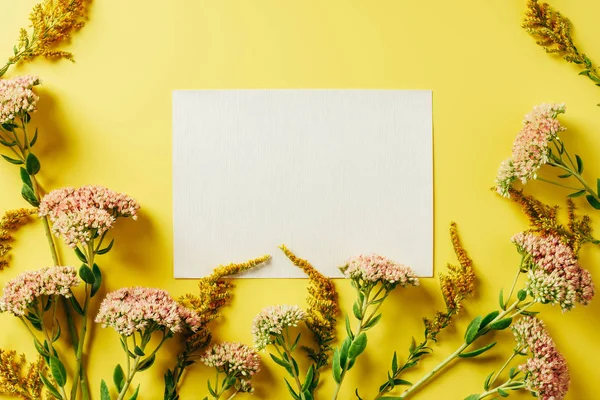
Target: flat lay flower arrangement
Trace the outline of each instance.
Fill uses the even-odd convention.
[[[254,392],[252,379],[266,362],[279,371],[292,400],[338,399],[347,374],[369,348],[369,334],[384,318],[380,309],[394,290],[418,290],[419,279],[410,267],[377,254],[357,255],[339,267],[346,279],[336,284],[353,286],[355,295],[353,303],[340,306],[334,282],[283,245],[279,247],[293,265],[308,276],[306,305],[276,304],[259,311],[250,327],[254,343],[227,342],[213,343],[209,324],[231,300],[235,282],[225,278],[264,264],[271,256],[265,255],[243,263],[218,266],[211,275],[198,280],[199,292],[176,298],[161,288],[127,287],[116,289],[99,298],[104,274],[115,273],[102,265],[102,257],[120,242],[111,230],[120,219],[137,219],[140,203],[129,195],[98,186],[43,188],[38,180],[44,163],[34,153],[39,132],[30,128],[39,99],[35,88],[43,82],[36,76],[2,77],[16,64],[40,57],[73,59],[73,55],[60,49],[60,45],[84,24],[87,4],[82,0],[45,0],[32,10],[30,31],[23,29],[6,65],[0,69],[0,135],[2,156],[20,176],[22,197],[29,207],[6,211],[0,222],[0,269],[11,267],[11,245],[19,226],[39,220],[47,238],[50,257],[48,264],[1,283],[0,312],[11,313],[29,336],[40,358],[29,363],[14,350],[0,350],[0,393],[26,399],[131,399],[142,397],[145,389],[135,382],[136,375],[152,367],[166,340],[178,340],[181,351],[173,357],[173,367],[164,371],[164,400],[177,400],[189,366],[199,361],[215,371],[201,397],[208,399],[229,399]],[[377,393],[373,399],[404,399],[427,389],[427,384],[444,371],[449,364],[495,352],[498,340],[515,343],[495,370],[483,374],[481,392],[456,394],[469,400],[505,397],[518,390],[546,400],[563,399],[571,382],[567,363],[543,321],[543,311],[550,306],[559,307],[567,320],[570,309],[591,303],[596,292],[590,271],[579,263],[581,246],[600,244],[593,236],[589,216],[577,216],[575,201],[583,199],[595,209],[600,209],[600,181],[589,183],[581,156],[571,153],[562,137],[568,134],[560,121],[567,108],[562,104],[541,104],[526,114],[508,159],[499,164],[495,190],[519,206],[529,221],[529,228],[509,238],[520,257],[513,280],[499,291],[497,307],[473,318],[463,334],[463,343],[449,354],[440,355],[440,363],[413,382],[405,379],[405,372],[417,369],[423,357],[437,357],[434,346],[477,288],[474,266],[459,238],[456,223],[450,225],[450,237],[458,262],[440,274],[440,289],[446,308],[423,318],[423,331],[412,338],[404,355],[390,350],[388,374],[372,384]],[[546,50],[582,67],[581,74],[600,86],[599,75],[591,60],[576,48],[570,34],[570,22],[547,5],[530,0],[524,26]],[[86,369],[94,324],[113,329],[123,351],[120,361],[101,382],[89,382]],[[557,208],[540,202],[519,188],[536,179],[567,190],[567,224],[558,221]],[[61,240],[80,260],[81,266],[61,265],[57,249]],[[322,393],[323,380],[334,381],[334,393]],[[312,337],[302,337],[299,327],[305,325]],[[356,399],[363,399],[360,386],[353,391]],[[91,303],[99,304],[99,311],[91,316]],[[346,327],[338,332],[338,320]]]

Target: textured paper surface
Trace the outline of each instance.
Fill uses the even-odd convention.
[[[174,220],[174,273],[177,278],[196,278],[207,275],[218,265],[244,261],[265,254],[274,255],[266,266],[243,276],[278,278],[304,277],[303,273],[290,263],[277,246],[284,243],[298,256],[308,260],[323,273],[332,277],[341,276],[337,268],[349,258],[358,254],[377,253],[412,267],[421,276],[432,276],[433,267],[432,112],[431,91],[373,90],[201,90],[173,92],[173,198]]]

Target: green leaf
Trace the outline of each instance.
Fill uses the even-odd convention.
[[[302,386],[302,392],[304,392],[308,389],[309,389],[312,383],[314,375],[314,364],[309,367],[309,368],[306,375],[305,380]]]
[[[41,380],[45,387],[52,395],[53,396],[58,399],[62,399],[62,397],[59,392],[56,388],[40,371],[39,374]]]
[[[92,272],[94,276],[94,282],[93,282],[90,294],[91,298],[92,296],[93,298],[100,288],[102,283],[102,274],[100,269],[97,264],[94,263],[93,267],[92,268]]]
[[[510,395],[507,392],[499,388],[498,389],[497,391],[500,396],[504,397],[508,397]]]
[[[138,366],[137,371],[140,372],[148,369],[154,364],[155,360],[155,354],[153,354],[141,362],[140,363]]]
[[[473,351],[459,354],[459,357],[464,358],[470,358],[475,357],[487,351],[496,345],[497,342],[493,342],[483,347]]]
[[[571,173],[567,173],[567,174],[558,175],[558,178],[565,179],[571,177],[572,175]]]
[[[23,116],[22,117],[23,122],[26,124],[28,124],[29,123],[31,118],[29,113],[25,112]]]
[[[335,348],[332,361],[332,371],[334,379],[336,383],[340,383],[341,381],[341,374],[340,357],[340,353],[339,349]]]
[[[480,394],[473,394],[471,395],[470,395],[463,400],[479,400],[480,398]]]
[[[12,164],[19,165],[25,164],[24,163],[24,162],[20,160],[11,158],[4,155],[1,155],[5,160]]]
[[[9,142],[4,140],[0,138],[0,144],[1,144],[7,147],[12,147],[16,145],[18,143],[15,141]]]
[[[98,250],[96,253],[96,254],[101,255],[103,255],[109,252],[113,246],[114,242],[114,237],[109,244],[108,246],[103,249]]]
[[[597,178],[597,192],[595,193],[600,194],[600,178]]]
[[[29,153],[26,159],[26,164],[25,162],[27,172],[32,176],[36,175],[40,170],[41,166],[39,161],[37,157],[32,153]]]
[[[87,263],[87,260],[85,256],[81,250],[77,247],[75,247],[74,250],[76,255],[81,262],[86,263]]]
[[[69,300],[74,309],[77,313],[78,314],[82,316],[84,315],[83,309],[82,309],[74,295],[71,292],[71,297],[70,295]]]
[[[20,176],[23,183],[32,189],[33,189],[33,187],[31,179],[25,168],[21,167],[20,168]]]
[[[348,351],[352,342],[352,341],[349,337],[345,338],[342,344],[340,351],[340,366],[344,369],[346,368],[348,356]]]
[[[465,333],[464,339],[467,344],[471,344],[478,336],[480,326],[483,319],[482,316],[478,316],[472,320],[467,329]]]
[[[416,347],[416,342],[414,338],[414,335],[411,339],[411,343],[409,347],[409,353],[413,353]]]
[[[489,390],[490,384],[491,379],[494,374],[495,371],[492,371],[486,378],[486,379],[484,383],[484,390],[487,391]]]
[[[363,326],[363,330],[365,331],[372,328],[373,327],[378,323],[382,316],[382,314],[381,313],[376,316],[372,318],[371,318],[369,322]]]
[[[292,370],[290,363],[277,357],[270,353],[270,356],[273,361],[287,370],[287,372],[291,375],[293,375]]]
[[[519,301],[522,301],[526,299],[527,295],[527,291],[523,289],[522,289],[517,292],[517,297]]]
[[[213,389],[211,385],[211,383],[209,379],[207,382],[207,386],[210,394],[215,398],[217,398],[217,394],[216,393]]]
[[[586,193],[586,190],[584,189],[579,191],[566,195],[568,196],[566,197],[573,198],[580,197]]]
[[[287,379],[284,378],[284,380],[288,389],[288,390],[292,396],[295,400],[301,400],[300,396],[297,394],[287,380]],[[215,397],[216,399],[216,396]]]
[[[350,320],[348,315],[346,314],[345,322],[345,326],[348,337],[350,337],[352,340],[354,337],[354,335],[352,331],[351,326]]]
[[[30,204],[35,207],[39,206],[39,202],[33,190],[29,185],[23,184],[21,191],[22,197]]]
[[[355,389],[355,396],[356,396],[358,400],[363,400],[361,396],[359,394],[358,389],[359,388]]]
[[[503,297],[503,288],[501,288],[499,295],[499,303],[500,307],[502,310],[506,310]]]
[[[361,320],[362,320],[363,316],[361,312],[360,307],[356,301],[353,305],[353,313],[356,319]]]
[[[29,147],[30,147],[34,146],[37,141],[38,137],[38,128],[36,127],[33,138],[32,139],[30,142]]]
[[[7,130],[5,131],[13,132],[15,128],[19,128],[17,127],[19,126],[12,123],[5,123],[1,125],[3,129]]]
[[[50,355],[48,351],[40,344],[38,340],[35,340],[34,343],[36,349],[40,355],[46,358],[47,357]]]
[[[111,400],[110,392],[106,383],[104,380],[101,380],[100,395],[101,393],[101,400]]]
[[[348,352],[348,356],[350,359],[354,359],[364,351],[367,345],[367,337],[365,333],[363,332],[352,341],[352,343],[349,348]]]
[[[55,324],[57,328],[57,330],[54,335],[52,339],[52,341],[53,343],[57,341],[60,337],[61,335],[61,330],[60,325],[57,320],[55,320]]]
[[[481,323],[480,329],[486,326],[492,321],[499,315],[499,311],[495,310],[496,311],[491,312],[484,317]]]
[[[494,330],[503,330],[507,328],[511,325],[513,318],[511,317],[507,318],[505,318],[490,324],[490,328]]]
[[[50,370],[54,379],[58,386],[64,387],[67,379],[66,370],[62,362],[58,358],[54,356],[50,356],[49,363]]]
[[[580,174],[583,172],[584,168],[583,161],[580,156],[576,154],[575,157],[576,157],[577,169],[578,174]]]
[[[517,376],[520,372],[517,368],[513,367],[512,367],[509,372],[509,378],[512,379]]]
[[[130,398],[129,400],[136,400],[138,396],[140,387],[139,383],[134,393]],[[178,395],[176,399],[173,400],[175,400],[179,398],[179,396]]]
[[[79,275],[84,282],[88,284],[93,284],[95,281],[95,277],[92,271],[87,265],[83,264],[80,268],[79,271]]]
[[[598,210],[600,210],[600,202],[597,200],[591,195],[587,195],[586,198],[587,199],[589,204],[594,208]]]
[[[299,376],[299,367],[295,359],[292,357],[291,359],[293,367],[295,372],[295,376]]]
[[[113,372],[113,381],[118,392],[122,392],[121,391],[124,386],[125,382],[125,375],[123,370],[119,363],[117,364]]]
[[[299,333],[296,338],[290,349],[292,352],[296,349],[300,339],[301,335],[300,333]]]
[[[395,374],[398,370],[397,352],[395,350],[394,352],[391,367],[392,373]]]

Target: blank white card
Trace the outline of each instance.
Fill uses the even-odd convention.
[[[277,247],[285,243],[298,257],[306,259],[324,274],[333,277],[341,276],[339,268],[351,257],[361,254],[377,253],[412,267],[420,276],[432,276],[433,266],[432,100],[430,91],[376,90],[198,90],[173,92],[173,196],[174,218],[174,270],[176,278],[196,278],[208,275],[217,265],[245,261],[266,254],[274,256],[268,264],[243,276],[250,277],[279,278],[304,277],[304,273],[292,265]]]

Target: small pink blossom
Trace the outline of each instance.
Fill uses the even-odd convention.
[[[172,299],[168,292],[160,289],[137,287],[130,288],[122,288],[109,293],[102,302],[95,322],[100,323],[105,327],[109,326],[115,329],[121,335],[128,336],[148,328],[166,328],[175,333],[180,332],[186,327],[195,332],[200,326],[200,318],[196,313]]]
[[[512,157],[502,162],[496,180],[497,192],[506,197],[509,197],[509,189],[514,181],[520,180],[524,185],[527,181],[537,179],[537,171],[545,164],[549,162],[549,142],[557,138],[559,133],[565,129],[557,119],[557,115],[565,112],[565,104],[543,104],[535,107],[523,120],[523,127],[515,139],[512,150]]]
[[[562,242],[558,236],[538,236],[531,233],[519,233],[510,240],[517,246],[518,251],[526,257],[525,267],[527,267],[529,280],[527,284],[527,291],[535,300],[544,303],[559,304],[564,312],[574,307],[576,302],[587,306],[595,294],[595,289],[590,272],[580,267],[577,259],[571,248]]]
[[[10,312],[16,316],[23,316],[39,297],[44,295],[49,296],[58,295],[66,297],[72,297],[71,288],[79,284],[80,280],[74,267],[66,266],[62,267],[58,266],[32,271],[24,272],[8,282],[4,289],[3,295],[0,299],[0,312]]]
[[[23,76],[10,79],[0,79],[0,124],[12,122],[16,117],[21,116],[25,113],[32,113],[36,111],[36,105],[39,98],[33,91],[32,88],[40,83],[39,77],[34,76]]]
[[[344,267],[340,268],[347,278],[358,279],[374,283],[379,282],[402,286],[405,287],[409,285],[415,286],[419,286],[419,281],[414,271],[410,267],[397,263],[380,255],[373,254],[369,255],[361,255],[350,260]]]
[[[57,237],[62,235],[67,245],[73,248],[80,244],[85,245],[92,239],[95,234],[101,235],[111,228],[118,217],[128,217],[137,218],[137,212],[140,207],[137,201],[123,193],[119,193],[100,186],[85,186],[78,189],[68,187],[52,191],[42,199],[39,208],[39,217],[47,216],[51,219],[53,232]]]
[[[274,337],[281,334],[287,327],[295,327],[300,322],[306,320],[306,314],[300,307],[293,305],[279,305],[268,307],[264,309],[254,318],[252,326],[252,332],[255,345],[260,351],[268,345],[274,342]]]
[[[200,361],[210,367],[214,367],[220,372],[226,373],[228,377],[236,377],[239,382],[238,387],[241,391],[248,392],[252,391],[252,387],[250,383],[250,378],[260,370],[260,357],[254,349],[241,343],[233,342],[225,342],[213,346],[200,357]]]
[[[565,358],[561,355],[547,331],[543,322],[535,317],[523,317],[511,327],[517,343],[516,350],[530,353],[530,356],[525,363],[519,366],[520,370],[526,374],[524,379],[527,389],[534,393],[542,400],[560,400],[564,398],[569,389],[570,379],[569,373]]]

